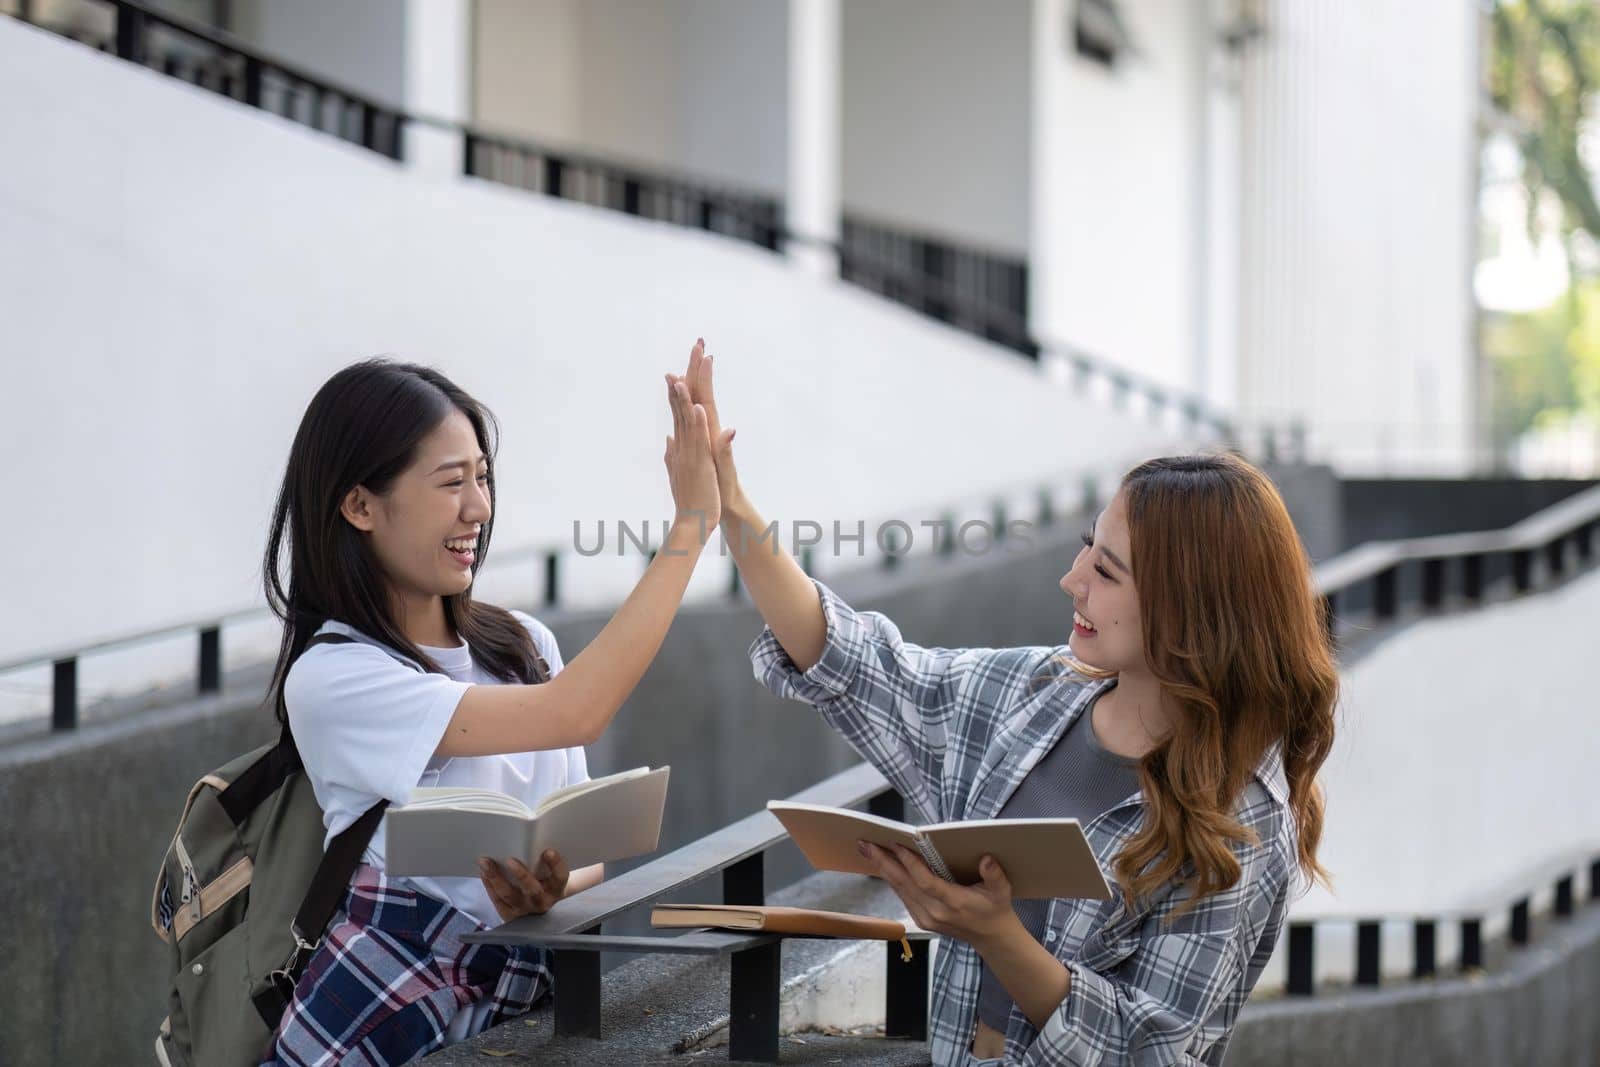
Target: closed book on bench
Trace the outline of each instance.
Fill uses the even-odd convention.
[[[900,844],[920,854],[934,873],[947,880],[968,886],[982,881],[978,867],[983,855],[993,855],[1003,868],[1016,899],[1066,898],[1111,899],[1110,887],[1077,819],[1007,819],[962,821],[916,826],[848,809],[786,801],[770,801],[768,806],[815,869],[849,873],[876,874],[871,862],[859,853],[857,842],[863,840],[886,848]]]
[[[907,934],[903,923],[889,919],[811,909],[776,906],[696,905],[657,905],[651,912],[651,925],[658,928],[699,928],[704,927],[792,934],[796,935],[894,941],[904,939]]]
[[[492,790],[436,787],[415,789],[405,805],[389,807],[385,813],[387,873],[398,876],[439,877],[448,876],[479,877],[478,857],[517,858],[532,870],[544,849],[556,849],[570,869],[647,854],[658,847],[670,767],[642,767],[571,785],[548,794],[532,808],[513,797]]]

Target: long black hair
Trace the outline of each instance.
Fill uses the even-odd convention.
[[[340,514],[341,501],[357,485],[381,495],[414,460],[418,443],[456,410],[465,415],[488,462],[491,512],[495,497],[493,471],[499,436],[498,424],[489,410],[433,368],[380,358],[359,361],[334,374],[313,396],[295,435],[271,521],[262,570],[267,602],[285,626],[269,691],[279,722],[287,722],[283,691],[289,669],[324,622],[336,619],[414,659],[432,673],[443,669],[400,631],[394,620],[383,574],[363,535]],[[528,630],[505,609],[471,600],[471,589],[442,597],[446,618],[469,646],[476,661],[500,681],[531,684],[539,679],[541,661]],[[472,569],[474,578],[486,559],[493,526],[493,513],[481,526]],[[286,582],[279,566],[286,539],[289,562]]]

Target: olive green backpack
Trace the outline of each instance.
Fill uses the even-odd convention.
[[[381,800],[323,849],[324,819],[287,726],[277,742],[246,753],[201,778],[192,788],[157,877],[152,902],[152,925],[169,949],[172,978],[169,1009],[156,1041],[157,1061],[167,1067],[254,1067],[261,1062],[297,982],[340,902],[388,803]],[[315,636],[308,644],[354,642],[352,637],[332,633]]]

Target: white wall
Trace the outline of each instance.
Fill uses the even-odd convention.
[[[977,5],[961,0],[846,0],[842,7],[842,197],[846,210],[1019,256],[1027,256],[1029,243],[1030,11],[1028,0],[1005,0]]]
[[[1197,144],[1204,113],[1195,101],[1203,83],[1205,5],[1187,0],[1129,0],[1118,5],[1139,52],[1110,69],[1076,55],[1072,45],[1071,0],[1033,0],[1033,148],[1032,321],[1040,341],[1077,348],[1169,385],[1197,390],[1197,356],[1201,338],[1199,250],[1203,184]]]
[[[384,352],[435,363],[494,408],[505,426],[496,548],[571,544],[573,521],[662,519],[671,505],[660,454],[668,428],[661,373],[680,366],[695,335],[705,335],[720,358],[728,423],[740,428],[741,465],[772,519],[879,520],[897,514],[936,517],[939,507],[1081,469],[1113,469],[1176,444],[1046,386],[1024,361],[836,282],[798,275],[780,258],[731,241],[463,180],[443,185],[329,138],[7,20],[0,20],[0,98],[30,97],[33,107],[0,109],[0,355],[6,374],[0,441],[7,610],[0,618],[0,661],[255,603],[265,525],[293,431],[310,396],[332,371],[357,358]],[[580,599],[603,569],[569,569],[566,587]],[[701,567],[715,586],[725,572]]]
[[[639,4],[629,0],[478,0],[475,18],[475,118],[485,125],[544,141],[716,178],[781,194],[786,174],[787,0],[674,0]]]
[[[1474,351],[1471,269],[1476,196],[1477,7],[1466,0],[1355,0],[1334,4],[1282,0],[1265,5],[1266,36],[1252,46],[1244,69],[1242,286],[1240,403],[1245,418],[1308,417],[1314,446],[1350,471],[1461,471],[1470,440]]]

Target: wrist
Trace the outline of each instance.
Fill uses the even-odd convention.
[[[711,531],[716,525],[717,517],[704,511],[690,509],[678,512],[664,540],[663,551],[668,555],[681,556],[699,553],[709,540]]]

